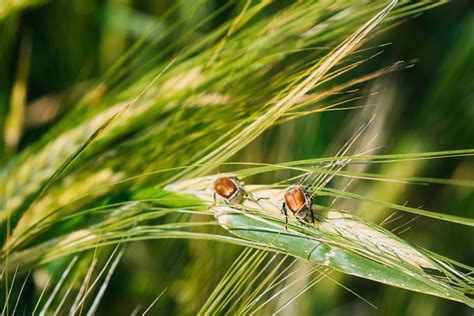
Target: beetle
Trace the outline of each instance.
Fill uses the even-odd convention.
[[[288,210],[300,221],[306,217],[310,212],[311,216],[311,221],[314,225],[314,213],[312,209],[312,200],[310,196],[305,189],[299,186],[293,185],[288,188],[284,195],[284,200],[281,211],[285,215],[286,219],[286,226],[288,223]]]
[[[214,203],[216,200],[216,194],[225,202],[229,204],[238,203],[242,201],[243,197],[247,197],[247,193],[243,190],[241,186],[241,182],[238,178],[234,177],[220,177],[215,180],[213,184],[214,196]]]

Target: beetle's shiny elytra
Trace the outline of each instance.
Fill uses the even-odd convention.
[[[214,198],[216,194],[223,200],[227,203],[231,204],[232,203],[239,203],[242,199],[244,192],[241,187],[238,179],[234,177],[221,177],[216,179],[213,185],[214,192]]]
[[[300,186],[291,186],[286,190],[284,197],[284,201],[282,207],[282,211],[286,217],[286,222],[288,222],[287,213],[288,209],[297,219],[302,219],[306,217],[310,212],[311,216],[312,223],[314,223],[314,214],[312,208],[312,200],[308,193]]]

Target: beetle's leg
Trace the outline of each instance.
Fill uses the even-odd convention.
[[[301,219],[297,217],[296,218],[300,224],[304,226],[309,227],[309,224]]]
[[[283,201],[281,211],[285,216],[285,228],[288,232],[288,216],[286,206],[284,202]]]
[[[242,188],[242,191],[244,195],[245,198],[255,203],[257,203],[261,200],[267,200],[271,199],[269,197],[265,197],[255,198],[250,194],[244,190]]]
[[[216,206],[217,203],[216,198],[216,192],[213,193],[213,198],[214,202],[213,206]]]
[[[311,214],[311,223],[314,224],[314,213],[312,208],[313,204],[313,202],[311,198],[309,197],[307,197],[306,202],[306,206],[309,211]]]
[[[244,198],[245,199],[253,202],[257,202],[248,192],[242,189],[241,190],[242,194]]]
[[[256,199],[252,197],[251,199],[249,195],[249,200],[251,200],[251,201],[256,203],[260,201],[261,200],[268,200],[271,198],[267,197],[263,197],[257,198]]]

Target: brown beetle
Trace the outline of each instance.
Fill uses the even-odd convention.
[[[311,222],[314,223],[314,214],[312,208],[312,200],[308,193],[300,186],[290,186],[285,193],[284,197],[284,201],[282,205],[282,211],[286,218],[286,224],[288,224],[288,216],[287,211],[289,210],[299,221],[305,218],[310,212],[311,216]]]
[[[220,177],[214,181],[213,187],[214,191],[214,203],[216,200],[216,194],[225,202],[229,204],[241,202],[243,197],[247,196],[246,192],[241,188],[241,184],[240,180],[234,177]]]

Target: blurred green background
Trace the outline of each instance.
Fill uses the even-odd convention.
[[[99,78],[138,40],[144,37],[148,28],[161,18],[171,6],[180,6],[175,14],[187,16],[195,5],[194,1],[112,0],[54,0],[32,2],[17,10],[4,9],[0,14],[0,128],[5,131],[9,123],[4,120],[11,104],[26,104],[22,135],[8,134],[0,140],[0,162],[4,163],[15,153],[38,139],[77,102],[84,92]],[[384,77],[366,86],[366,93],[378,93],[358,102],[377,104],[377,117],[368,135],[377,135],[376,141],[381,153],[402,153],[472,148],[474,144],[474,7],[472,0],[456,0],[412,18],[378,37],[376,44],[391,43],[380,48],[384,52],[357,71],[366,72],[399,60],[413,60],[416,66]],[[136,305],[148,305],[164,288],[168,289],[154,308],[156,314],[189,314],[202,304],[240,251],[239,247],[205,241],[182,241],[167,240],[130,244],[99,309],[100,314],[130,314]],[[378,311],[341,287],[328,280],[321,282],[293,303],[309,314],[326,315],[469,315],[473,312],[461,304],[376,284],[369,281],[333,274],[334,278],[378,306]],[[258,162],[278,162],[333,155],[361,123],[368,120],[374,114],[365,110],[329,112],[314,115],[271,129],[252,143],[234,159]],[[438,185],[422,186],[390,185],[380,182],[369,182],[357,186],[358,193],[401,204],[408,200],[411,206],[472,217],[474,198],[472,189]],[[439,221],[419,218],[407,225],[413,227],[401,235],[409,241],[469,265],[474,265],[472,229]],[[414,175],[474,180],[474,160],[465,158],[457,159],[397,163],[371,169],[383,174],[400,177]],[[373,221],[380,222],[391,213],[338,200],[341,208],[349,209]],[[207,1],[194,18],[205,17],[223,5],[223,1]],[[272,182],[286,177],[284,173],[259,177],[256,182]],[[413,219],[408,214],[389,227],[394,228]],[[226,10],[228,16],[235,15],[235,5],[230,5]],[[214,27],[223,22],[216,19]],[[25,291],[33,292],[32,286]]]

